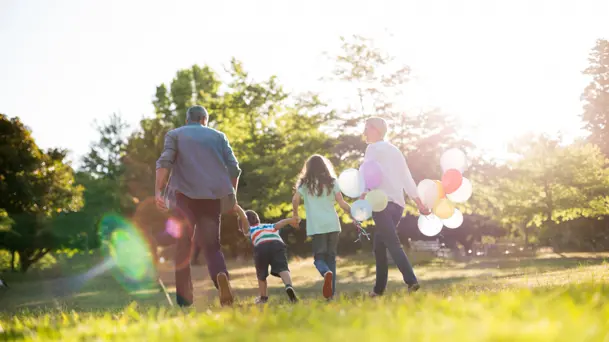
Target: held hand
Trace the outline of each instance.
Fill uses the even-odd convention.
[[[230,213],[239,216],[240,211],[242,210],[240,206],[239,207],[238,203],[235,203],[235,204],[231,210]]]
[[[155,201],[157,208],[161,211],[167,211],[168,209],[165,203],[165,201],[163,197],[160,192],[156,192],[155,197]]]
[[[229,212],[230,214],[234,214],[240,217],[245,214],[243,209],[236,203],[235,204],[231,210]]]
[[[431,214],[431,210],[425,206],[421,204],[417,206],[419,207],[418,208],[420,212],[420,213],[427,216],[427,215]]]
[[[235,215],[239,216],[240,205],[239,207],[236,197],[235,198],[235,203],[233,207],[226,213],[230,215]]]
[[[424,205],[420,199],[421,198],[417,198],[416,197],[415,202],[417,205],[419,212],[424,215],[428,215],[431,214],[431,210]]]
[[[293,227],[297,229],[299,229],[299,223],[301,222],[301,218],[297,216],[293,216],[292,218],[292,222],[289,224]]]

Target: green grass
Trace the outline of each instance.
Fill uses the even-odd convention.
[[[61,297],[49,297],[67,279],[61,277],[44,281],[12,276],[12,289],[0,298],[0,324],[4,330],[0,339],[83,341],[90,340],[190,341],[211,338],[215,341],[300,340],[305,341],[330,340],[369,341],[373,340],[428,341],[609,341],[609,266],[606,261],[609,256],[596,254],[568,254],[531,258],[475,259],[469,262],[436,261],[415,267],[422,286],[421,292],[407,296],[398,271],[392,268],[387,295],[376,299],[366,298],[365,294],[374,283],[374,262],[366,255],[339,262],[339,299],[328,303],[321,299],[321,277],[315,272],[310,259],[294,260],[290,263],[296,288],[302,299],[296,306],[288,304],[279,279],[269,279],[271,302],[264,306],[253,305],[256,288],[254,271],[249,262],[229,265],[238,299],[233,308],[220,308],[204,267],[195,267],[196,308],[182,311],[168,306],[162,294],[156,290],[135,292],[124,290],[110,275],[102,275],[88,282],[81,288],[64,291]],[[171,269],[168,265],[161,269],[161,274],[169,289],[173,293]]]

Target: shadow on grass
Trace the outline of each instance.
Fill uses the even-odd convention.
[[[10,317],[12,313],[31,314],[46,314],[52,312],[61,312],[72,311],[93,313],[100,312],[119,312],[135,300],[141,307],[155,307],[168,306],[165,295],[160,288],[151,289],[137,293],[128,291],[113,279],[106,277],[100,277],[94,286],[85,287],[79,291],[71,293],[66,291],[62,296],[57,296],[42,288],[25,290],[31,294],[26,302],[18,303],[8,303],[7,311],[0,310],[0,317],[6,314]],[[341,282],[339,277],[337,287],[337,296],[347,298],[364,298],[374,285],[374,281]],[[205,283],[205,287],[196,289],[195,307],[200,310],[218,306],[217,291],[211,285],[211,281]],[[296,291],[301,300],[324,300],[322,293],[323,280],[320,278],[312,282],[307,282],[307,286],[296,286]],[[253,304],[255,298],[258,294],[258,289],[254,279],[245,286],[234,289],[236,300],[236,306],[248,306]],[[445,278],[429,280],[422,283],[423,289],[437,290],[443,287],[448,287],[466,280],[466,276]],[[278,280],[269,280],[269,296],[273,302],[287,302],[287,295]],[[404,282],[396,280],[389,280],[386,293],[400,292],[406,289]],[[170,299],[175,302],[175,291],[169,291]],[[22,292],[18,297],[24,298]]]
[[[12,284],[10,290],[0,295],[0,318],[9,318],[14,314],[27,312],[44,314],[57,311],[99,312],[106,311],[120,311],[134,301],[143,307],[168,307],[166,295],[155,285],[134,293],[107,273],[83,283],[75,282],[73,276],[42,281],[29,281]],[[476,259],[464,265],[443,261],[438,264],[440,269],[456,266],[461,269],[507,269],[530,268],[538,272],[575,268],[581,265],[598,265],[606,261],[608,257],[582,256],[567,255],[567,258],[542,258]],[[373,258],[366,254],[339,260],[338,269],[337,295],[348,298],[362,298],[374,287],[375,264]],[[446,293],[501,289],[510,285],[492,281],[503,278],[518,277],[531,272],[513,272],[513,274],[476,277],[464,275],[447,276],[440,273],[438,278],[421,279],[422,292]],[[230,277],[234,282],[238,306],[250,306],[258,294],[257,283],[251,262],[247,261],[239,265],[235,264]],[[193,268],[193,277],[197,282],[195,286],[195,306],[198,310],[218,306],[217,293],[207,275],[206,266]],[[302,276],[298,268],[303,265],[295,265],[294,279],[297,293],[305,301],[323,300],[322,293],[322,278],[318,274],[305,271]],[[269,294],[272,302],[287,303],[287,297],[279,279],[269,279]],[[393,277],[389,280],[386,293],[399,296],[405,291],[406,286],[396,275],[395,266],[389,266]],[[165,272],[166,285],[172,287],[173,272]],[[171,300],[175,302],[175,292],[170,292]]]

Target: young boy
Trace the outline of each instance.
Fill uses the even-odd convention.
[[[286,246],[279,234],[279,230],[289,224],[294,226],[298,225],[300,219],[294,217],[282,220],[274,224],[264,224],[260,223],[259,217],[256,212],[251,210],[245,211],[238,204],[236,207],[239,218],[239,224],[244,234],[250,238],[254,246],[254,256],[260,296],[256,298],[256,304],[263,304],[268,301],[267,284],[266,278],[269,274],[268,267],[271,266],[271,275],[281,278],[285,285],[285,289],[290,301],[294,303],[298,301],[295,291],[293,287],[287,260],[286,250]]]

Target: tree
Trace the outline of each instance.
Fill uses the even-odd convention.
[[[60,213],[53,219],[52,224],[60,237],[63,247],[85,250],[99,246],[97,228],[100,221],[104,215],[112,213],[130,213],[133,208],[133,199],[126,193],[123,179],[125,170],[123,161],[126,143],[126,130],[128,126],[119,115],[113,113],[105,123],[95,123],[100,136],[98,141],[92,142],[89,153],[83,159],[82,170],[75,175],[75,183],[84,187],[83,199],[85,204],[78,212]]]
[[[14,234],[11,230],[12,226],[14,223],[14,221],[10,219],[10,218],[4,209],[0,209],[0,235],[5,234]],[[11,271],[15,271],[15,255],[16,251],[14,250],[10,250],[11,255],[11,259],[10,264]]]
[[[10,230],[13,223],[14,223],[10,218],[4,209],[0,209],[0,231],[8,231]]]
[[[94,210],[96,212],[100,210],[130,213],[133,209],[133,198],[127,194],[125,183],[125,159],[127,144],[127,132],[128,126],[120,115],[114,114],[109,117],[107,122],[96,125],[100,136],[98,141],[91,144],[90,152],[83,158],[83,170],[78,179],[88,189],[85,193],[86,199],[84,211],[89,209],[88,202],[94,203],[98,208]],[[92,193],[90,189],[98,190]]]
[[[0,113],[0,180],[0,208],[4,209],[13,222],[10,232],[0,232],[0,247],[16,252],[19,256],[21,269],[24,273],[30,266],[59,245],[56,233],[50,224],[50,220],[59,213],[77,211],[82,205],[82,187],[75,185],[72,168],[65,160],[67,151],[56,149],[41,151],[35,143],[29,131],[18,118],[9,119],[6,115]]]
[[[590,83],[585,89],[581,97],[584,103],[582,119],[585,124],[585,128],[590,131],[589,141],[599,146],[602,152],[609,157],[609,41],[605,40],[599,39],[590,53],[589,60],[589,67],[585,69],[584,74],[590,76],[592,79]]]
[[[608,161],[596,146],[580,142],[564,146],[560,145],[560,141],[543,136],[533,137],[527,136],[512,146],[512,150],[521,157],[508,165],[507,171],[497,184],[497,194],[502,207],[503,223],[516,227],[524,235],[527,242],[533,233],[537,236],[544,231],[555,229],[557,224],[583,217],[598,217],[607,214],[606,195],[609,188],[609,171],[607,167]],[[541,228],[533,232],[533,227]]]
[[[102,124],[96,123],[97,129],[100,136],[99,140],[91,144],[90,151],[83,159],[83,170],[98,178],[117,180],[122,176],[124,167],[122,161],[125,152],[126,138],[126,130],[128,126],[119,114],[115,114],[111,115],[107,123]]]

